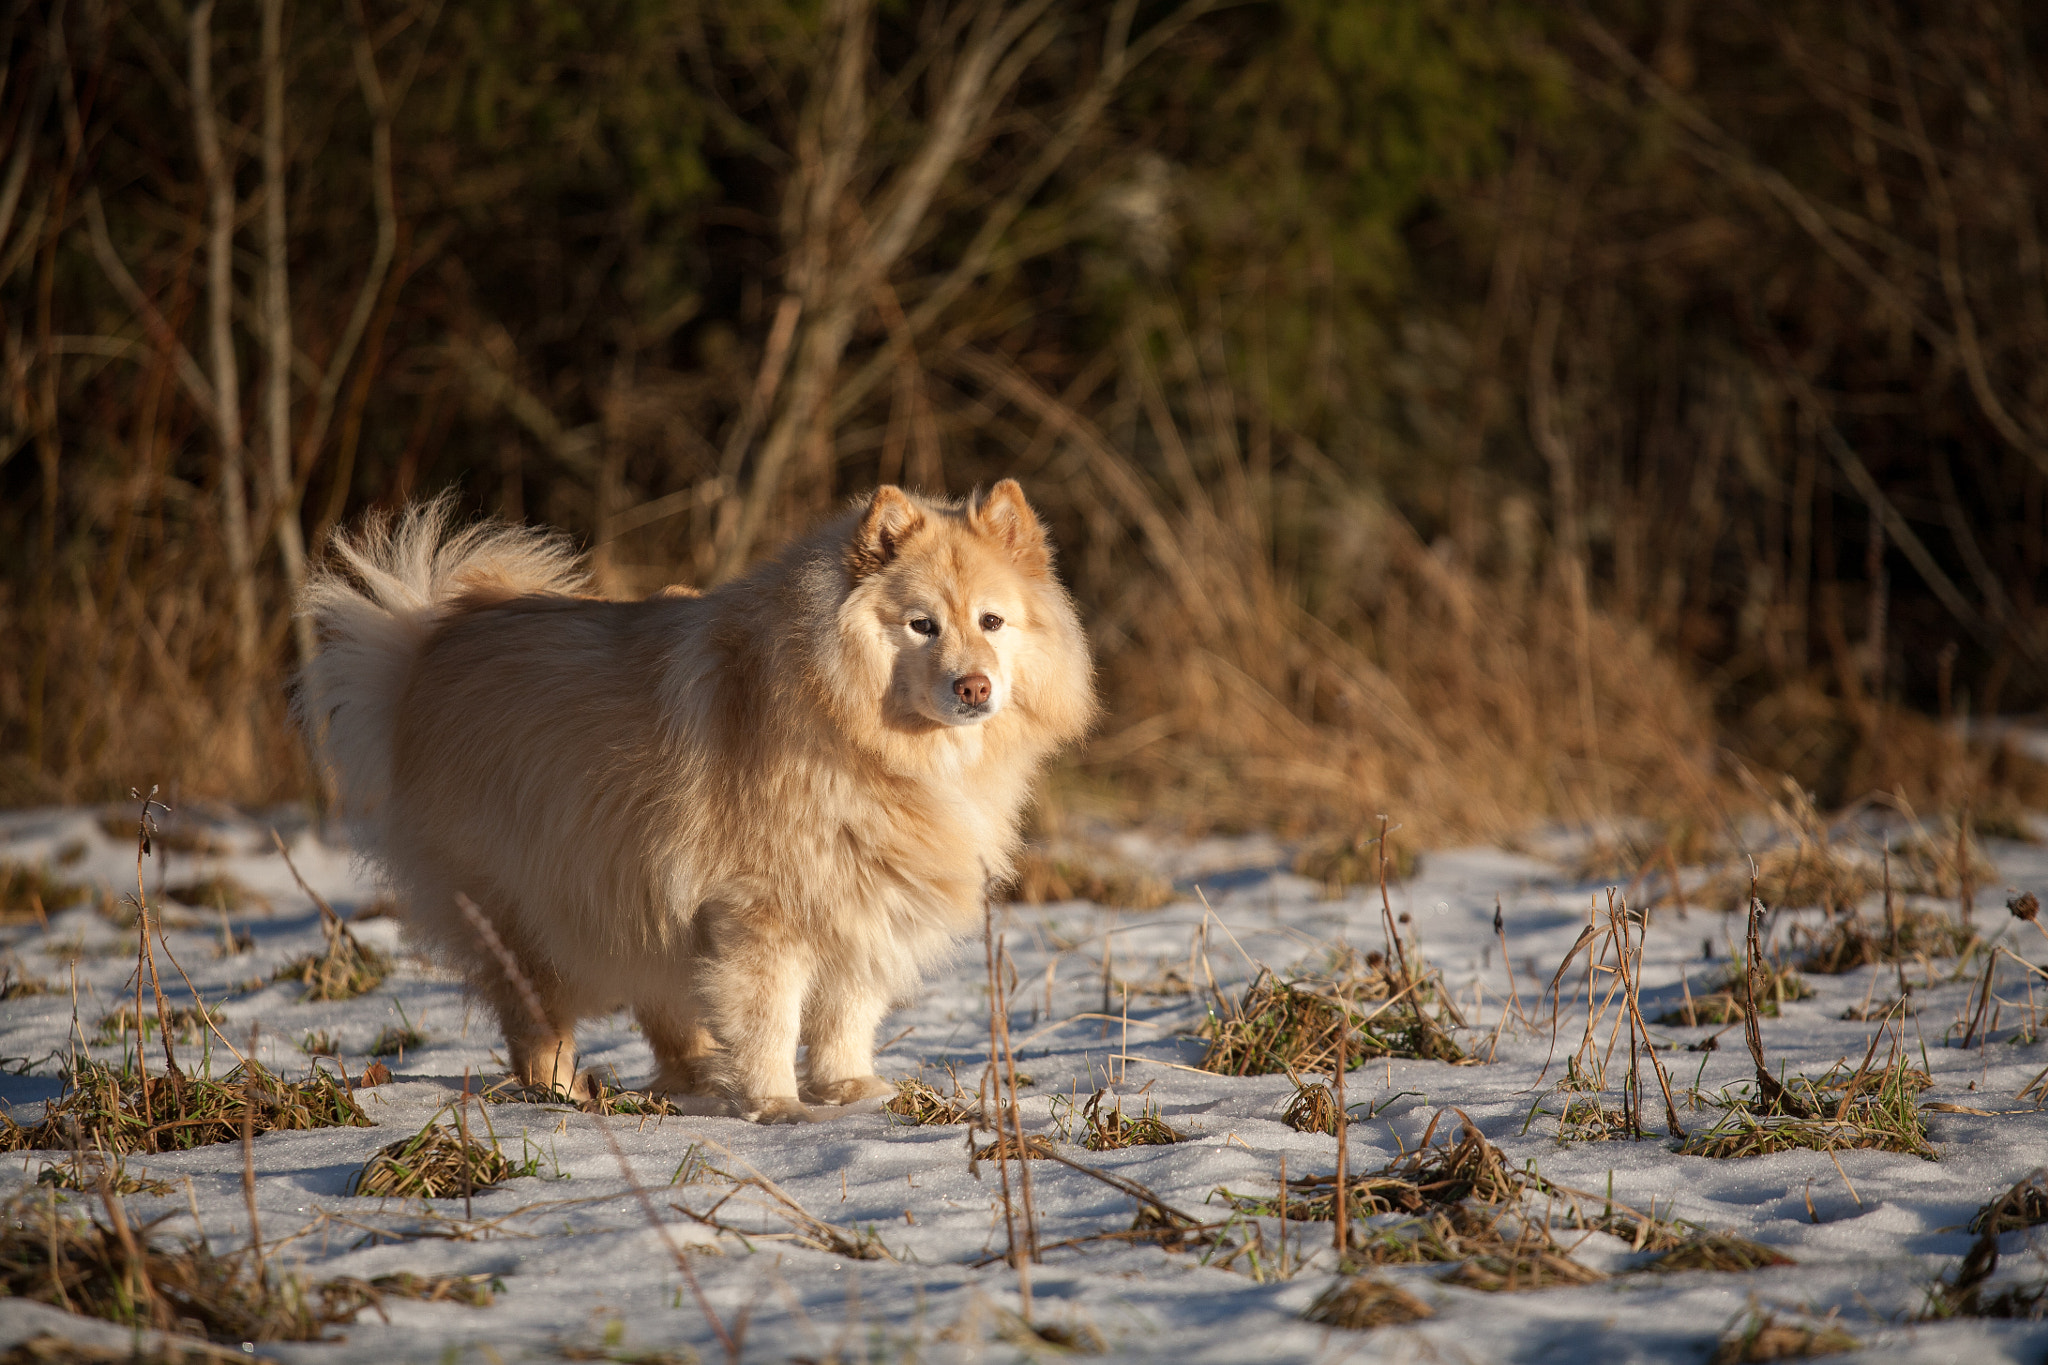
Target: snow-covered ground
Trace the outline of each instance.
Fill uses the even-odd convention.
[[[321,1343],[269,1343],[260,1353],[288,1361],[587,1359],[728,1358],[665,1238],[680,1246],[709,1306],[749,1360],[1008,1360],[1056,1353],[1015,1329],[1020,1277],[1001,1260],[1006,1234],[996,1165],[971,1170],[965,1127],[912,1125],[868,1104],[809,1126],[765,1128],[718,1116],[599,1119],[558,1104],[491,1104],[488,1119],[509,1156],[538,1155],[539,1171],[470,1201],[354,1199],[343,1192],[367,1158],[451,1105],[465,1082],[503,1074],[496,1029],[446,973],[407,955],[383,987],[347,1003],[310,1004],[270,974],[323,942],[316,912],[270,844],[268,822],[216,815],[216,852],[167,852],[143,867],[150,894],[224,871],[269,900],[231,916],[254,945],[228,954],[217,914],[170,908],[169,946],[233,1039],[288,1076],[305,1073],[307,1035],[327,1034],[355,1076],[375,1034],[407,1022],[426,1037],[360,1098],[377,1127],[266,1134],[253,1144],[261,1232],[279,1268],[317,1280],[398,1272],[495,1274],[504,1287],[491,1308],[392,1300]],[[1441,1264],[1383,1270],[1435,1309],[1434,1318],[1366,1333],[1311,1325],[1301,1314],[1333,1280],[1329,1223],[1292,1226],[1285,1265],[1204,1266],[1201,1254],[1106,1241],[1050,1252],[1031,1271],[1032,1319],[1133,1360],[1700,1360],[1756,1310],[1804,1321],[1832,1314],[1874,1360],[2042,1360],[2048,1323],[1971,1319],[1916,1323],[1930,1283],[1968,1250],[1974,1212],[2048,1159],[2048,1109],[2016,1096],[2048,1063],[2032,1001],[2048,1006],[2048,984],[2008,961],[1997,978],[1996,1028],[1959,1047],[1980,983],[1909,964],[1917,1012],[1903,1022],[1910,1060],[1933,1076],[1923,1103],[1939,1161],[1865,1150],[1717,1160],[1673,1152],[1650,1100],[1650,1139],[1561,1143],[1558,1114],[1583,960],[1565,975],[1564,1038],[1546,1076],[1549,1010],[1533,1005],[1603,894],[1556,857],[1477,848],[1435,853],[1391,897],[1474,1026],[1459,1039],[1485,1055],[1510,984],[1492,924],[1498,896],[1521,999],[1546,1028],[1506,1027],[1489,1065],[1377,1060],[1351,1074],[1350,1170],[1369,1171],[1410,1151],[1453,1105],[1510,1158],[1555,1183],[1768,1244],[1797,1264],[1747,1273],[1628,1274],[1643,1259],[1606,1233],[1565,1239],[1580,1260],[1615,1274],[1581,1287],[1493,1295],[1443,1283]],[[1233,998],[1257,969],[1323,964],[1333,945],[1382,946],[1380,898],[1368,887],[1330,901],[1261,838],[1167,845],[1125,835],[1121,852],[1171,877],[1187,895],[1160,911],[1116,913],[1085,902],[998,908],[1017,973],[1010,1018],[1028,1130],[1079,1137],[1071,1105],[1103,1087],[1189,1135],[1180,1144],[1095,1153],[1062,1140],[1063,1156],[1139,1183],[1179,1210],[1223,1218],[1222,1190],[1269,1196],[1279,1177],[1332,1172],[1336,1140],[1280,1121],[1294,1085],[1283,1075],[1234,1080],[1196,1071],[1209,971]],[[132,990],[134,936],[87,905],[0,930],[5,966],[57,989],[0,1003],[0,1099],[25,1123],[60,1089],[78,1018],[84,1036]],[[988,1054],[987,976],[978,942],[884,1026],[883,1072],[976,1088]],[[1889,966],[1809,978],[1817,993],[1762,1024],[1773,1067],[1811,1076],[1863,1056],[1875,1025],[1843,1019],[1844,1011],[1897,994]],[[127,1201],[166,1240],[195,1235],[185,1184],[216,1248],[249,1236],[238,1145],[127,1161],[174,1191]],[[0,816],[0,859],[132,894],[135,848],[83,810]],[[1742,941],[1737,917],[1659,905],[1647,932],[1641,1001],[1650,1019],[1715,979]],[[1137,1203],[1107,1184],[1048,1160],[1031,1164],[1041,1243],[1130,1228]],[[2006,916],[2007,887],[2048,892],[2048,848],[1992,842],[1999,879],[1978,893],[1978,927],[2034,962],[2048,961],[2048,936]],[[1713,1120],[1684,1097],[1749,1080],[1739,1026],[1712,1052],[1684,1048],[1717,1029],[1651,1026],[1689,1125]],[[277,821],[301,873],[346,916],[374,901],[374,885],[299,819]],[[583,1062],[632,1083],[651,1074],[650,1050],[622,1015],[582,1028]],[[0,1303],[0,1349],[42,1332],[118,1346],[124,1331],[11,1299]],[[2048,1226],[2005,1235],[1999,1283],[2048,1279]],[[837,1255],[771,1188],[819,1222],[887,1250],[879,1260]],[[31,1154],[0,1167],[0,1197],[34,1181],[47,1158]],[[353,925],[365,942],[402,954],[399,923],[375,917]]]

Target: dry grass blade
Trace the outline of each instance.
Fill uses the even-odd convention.
[[[1777,1088],[1776,1096],[1733,1101],[1714,1126],[1687,1139],[1677,1150],[1685,1154],[1727,1159],[1761,1155],[1800,1148],[1822,1152],[1855,1149],[1893,1151],[1935,1161],[1939,1156],[1928,1137],[1916,1096],[1930,1084],[1925,1073],[1906,1065],[1903,1052],[1895,1045],[1890,1062],[1874,1072],[1866,1065],[1852,1074],[1840,1067],[1817,1080],[1797,1076]]]
[[[897,1092],[884,1106],[884,1111],[899,1118],[907,1119],[915,1126],[947,1125],[965,1122],[979,1114],[979,1102],[956,1087],[952,1096],[948,1097],[920,1078],[905,1078],[897,1083]]]
[[[58,1208],[53,1195],[26,1194],[11,1200],[0,1219],[0,1292],[133,1327],[173,1328],[195,1323],[213,1340],[236,1343],[319,1339],[331,1319],[294,1277],[270,1277],[261,1262],[245,1253],[218,1258],[203,1245],[170,1252],[149,1246],[148,1227],[133,1227],[117,1201],[106,1199],[112,1226],[73,1217]]]
[[[1509,1246],[1498,1252],[1483,1254],[1463,1262],[1446,1277],[1446,1282],[1485,1292],[1520,1292],[1599,1283],[1609,1278],[1605,1273],[1577,1263],[1555,1247],[1547,1245]]]
[[[2000,1228],[1995,1219],[1986,1223],[1985,1214],[2012,1201],[2028,1184],[2023,1182],[1982,1212],[1974,1224],[1978,1237],[1950,1277],[1937,1279],[1927,1290],[1927,1304],[1921,1315],[1921,1320],[1941,1320],[1956,1317],[2031,1319],[2041,1317],[2048,1298],[2048,1283],[2029,1288],[2013,1284],[1997,1294],[1986,1295],[1987,1283],[1998,1268]]]
[[[1635,1126],[1626,1110],[1601,1105],[1597,1099],[1571,1099],[1560,1117],[1559,1142],[1565,1144],[1577,1142],[1616,1140],[1634,1135]]]
[[[1456,1141],[1437,1145],[1429,1143],[1438,1121],[1433,1121],[1422,1145],[1379,1171],[1346,1178],[1346,1201],[1348,1216],[1359,1220],[1382,1214],[1422,1215],[1470,1199],[1488,1206],[1518,1201],[1531,1179],[1508,1164],[1504,1155],[1465,1120]],[[1293,1221],[1330,1221],[1336,1214],[1337,1177],[1313,1174],[1288,1180],[1285,1216]],[[1223,1196],[1239,1211],[1275,1217],[1281,1212],[1280,1196],[1243,1196],[1222,1189]]]
[[[1416,999],[1431,988],[1426,980],[1413,980],[1370,1008],[1359,1001],[1359,980],[1285,982],[1262,968],[1228,1019],[1211,1018],[1204,1027],[1211,1043],[1200,1064],[1202,1070],[1233,1076],[1330,1071],[1342,1042],[1351,1067],[1380,1057],[1399,1057],[1459,1063],[1467,1058],[1441,1022],[1431,1017]],[[1379,971],[1382,959],[1375,953],[1366,959]]]
[[[1010,1133],[975,1149],[973,1160],[977,1161],[996,1160],[1000,1161],[1015,1160],[1019,1158],[1020,1146],[1016,1137]],[[1040,1134],[1028,1134],[1022,1144],[1022,1155],[1027,1159],[1048,1159],[1054,1156],[1051,1140]]]
[[[224,913],[236,913],[251,910],[267,913],[272,907],[272,901],[227,874],[216,874],[202,879],[166,887],[162,894],[188,907],[214,910]]]
[[[62,1094],[47,1105],[42,1119],[26,1126],[0,1114],[0,1151],[65,1150],[81,1145],[116,1155],[189,1150],[202,1145],[239,1141],[246,1097],[254,1096],[253,1132],[372,1126],[343,1082],[316,1067],[303,1082],[285,1082],[256,1063],[237,1068],[221,1079],[180,1075],[141,1077],[104,1063],[81,1059]]]
[[[1304,1314],[1305,1320],[1323,1325],[1354,1330],[1365,1330],[1423,1320],[1434,1316],[1434,1310],[1407,1290],[1368,1275],[1361,1275],[1338,1281],[1320,1295]]]
[[[1686,1271],[1743,1272],[1769,1267],[1796,1264],[1793,1259],[1773,1249],[1729,1233],[1708,1233],[1688,1240],[1660,1255],[1645,1268],[1651,1271],[1669,1273]]]
[[[1710,1365],[1735,1365],[1838,1354],[1858,1349],[1861,1343],[1833,1323],[1805,1324],[1780,1322],[1773,1315],[1752,1313],[1741,1329],[1722,1340],[1711,1358]]]
[[[1296,1090],[1282,1113],[1282,1121],[1297,1131],[1336,1135],[1338,1128],[1338,1113],[1334,1094],[1328,1085],[1320,1082],[1297,1082]]]
[[[323,917],[322,926],[326,936],[326,948],[294,960],[274,974],[275,982],[298,981],[306,987],[305,999],[310,1002],[347,1001],[375,989],[388,977],[392,963],[380,950],[360,942],[339,919]]]
[[[1919,828],[1892,844],[1890,851],[1904,872],[1899,885],[1904,892],[1944,899],[1959,899],[1966,887],[1981,887],[1996,881],[1997,869],[1985,855],[1973,832],[1965,833],[1953,818],[1944,821],[1944,827],[1936,830]]]
[[[1969,1225],[1970,1232],[1981,1234],[1988,1230],[1995,1234],[2032,1227],[2048,1222],[2048,1168],[2037,1170],[2017,1183],[1999,1197],[1982,1206]]]
[[[1325,898],[1338,899],[1348,887],[1375,884],[1379,873],[1378,833],[1373,830],[1362,830],[1351,837],[1323,843],[1304,849],[1295,859],[1294,870],[1298,875],[1322,882]],[[1389,881],[1405,882],[1420,872],[1421,856],[1406,843],[1390,851],[1386,860]]]
[[[1154,1107],[1148,1107],[1135,1116],[1123,1114],[1120,1097],[1113,1108],[1105,1113],[1100,1107],[1108,1092],[1097,1090],[1083,1111],[1086,1128],[1084,1146],[1093,1151],[1118,1150],[1136,1146],[1170,1145],[1182,1141],[1185,1135],[1165,1124]]]
[[[147,1178],[146,1169],[141,1175],[130,1174],[119,1157],[108,1159],[95,1152],[80,1147],[64,1162],[44,1165],[38,1173],[34,1183],[84,1193],[96,1193],[103,1187],[120,1197],[140,1193],[156,1196],[171,1194],[173,1187],[169,1182]]]
[[[488,1272],[458,1275],[397,1272],[365,1280],[347,1277],[322,1282],[318,1287],[327,1313],[336,1321],[345,1320],[367,1307],[381,1312],[383,1301],[391,1298],[430,1303],[457,1303],[476,1308],[489,1308],[504,1285],[497,1276]]]
[[[173,1040],[179,1044],[197,1045],[207,1033],[209,1015],[215,1026],[226,1024],[226,1016],[218,1011],[207,1011],[196,1004],[170,1009],[165,1018],[171,1027]],[[113,1045],[135,1033],[136,1016],[133,1004],[124,1002],[98,1022],[93,1042],[99,1045]],[[145,1011],[140,1019],[144,1043],[155,1040],[162,1022],[154,1012]]]
[[[1793,942],[1803,948],[1798,964],[1800,970],[1824,975],[1843,974],[1862,966],[1929,958],[1957,958],[1967,953],[1978,937],[1971,928],[1948,916],[1922,909],[1894,909],[1890,927],[1875,927],[1856,912],[1845,913],[1814,929],[1796,925],[1792,931]]]
[[[1749,994],[1748,968],[1741,959],[1728,964],[1719,980],[1703,993],[1689,996],[1687,1002],[1664,1012],[1655,1022],[1669,1026],[1716,1026],[1744,1021]],[[1761,1017],[1780,1017],[1783,1003],[1810,998],[1815,992],[1792,968],[1767,957],[1758,962],[1756,970],[1756,996]]]
[[[351,1179],[347,1193],[361,1197],[444,1198],[485,1192],[508,1180],[537,1172],[537,1157],[517,1165],[504,1155],[494,1140],[487,1145],[464,1140],[456,1130],[440,1123],[438,1114],[412,1136],[383,1148]]]

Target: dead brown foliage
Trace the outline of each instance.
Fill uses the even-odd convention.
[[[1039,848],[1028,848],[1020,858],[1008,888],[1008,900],[1032,904],[1081,899],[1111,908],[1146,911],[1162,907],[1176,898],[1171,882],[1105,855],[1078,851],[1059,856]]]
[[[1359,1275],[1340,1280],[1324,1291],[1304,1314],[1306,1320],[1324,1325],[1354,1330],[1367,1330],[1426,1319],[1434,1316],[1434,1310],[1407,1290],[1368,1275]]]
[[[340,1079],[315,1067],[304,1081],[284,1081],[253,1061],[219,1078],[175,1074],[139,1076],[104,1063],[81,1059],[61,1095],[49,1103],[41,1120],[25,1125],[0,1114],[0,1151],[69,1150],[79,1145],[114,1155],[188,1150],[201,1145],[240,1141],[245,1118],[254,1133],[342,1126],[367,1127],[371,1124]]]
[[[1807,1324],[1781,1321],[1771,1314],[1754,1314],[1736,1331],[1721,1341],[1711,1358],[1710,1365],[1736,1365],[1838,1354],[1858,1349],[1861,1343],[1833,1323]]]
[[[52,1192],[29,1192],[10,1201],[0,1222],[0,1284],[7,1296],[28,1299],[125,1325],[200,1333],[223,1343],[317,1340],[334,1318],[297,1278],[273,1274],[248,1251],[219,1257],[202,1244],[171,1252],[151,1245],[148,1225],[134,1225],[117,1199],[105,1199],[106,1222],[82,1219],[59,1207]]]

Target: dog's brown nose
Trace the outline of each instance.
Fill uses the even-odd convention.
[[[980,705],[986,703],[991,696],[992,684],[986,674],[976,673],[957,678],[952,685],[953,691],[962,703],[969,705]]]

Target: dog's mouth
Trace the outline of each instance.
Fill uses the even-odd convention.
[[[952,702],[942,709],[941,719],[949,725],[960,726],[976,724],[992,717],[998,708],[992,699],[978,703]]]

